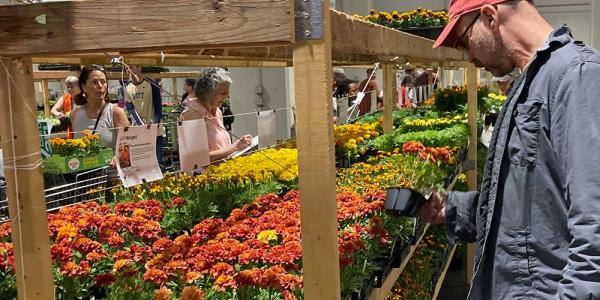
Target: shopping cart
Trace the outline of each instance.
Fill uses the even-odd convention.
[[[108,167],[104,167],[95,169],[76,174],[68,178],[67,176],[57,177],[45,177],[46,180],[51,179],[54,183],[64,181],[72,181],[63,184],[45,189],[45,198],[46,206],[48,211],[54,211],[66,206],[77,203],[91,201],[103,201],[107,198],[105,196],[108,189]],[[6,182],[0,179],[0,222],[9,219],[7,196],[6,193]]]

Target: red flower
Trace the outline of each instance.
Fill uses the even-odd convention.
[[[57,244],[55,244],[51,246],[51,256],[52,260],[57,261],[65,262],[69,261],[72,257],[72,252],[71,248],[68,247],[61,243]]]
[[[9,237],[11,232],[11,227],[10,222],[6,222],[1,224],[0,225],[0,239]]]
[[[141,246],[137,244],[132,244],[134,245],[131,245],[130,249],[133,254],[133,260],[136,262],[140,262],[152,256],[153,255],[152,250],[150,246]]]
[[[70,277],[83,276],[88,274],[92,270],[91,269],[88,262],[84,260],[77,264],[75,262],[71,261],[64,263],[60,266],[60,273],[64,276]]]
[[[107,257],[107,252],[104,250],[102,249],[98,251],[93,251],[89,253],[86,255],[86,259],[90,261],[95,262],[99,261]]]
[[[94,277],[93,281],[95,285],[100,286],[107,286],[115,282],[116,280],[116,278],[114,274],[110,273],[105,273],[107,274],[101,274]]]
[[[187,272],[185,276],[185,279],[187,283],[192,283],[198,279],[202,277],[202,274],[198,273],[200,272],[191,271],[189,272]]]
[[[217,278],[222,275],[232,275],[234,272],[234,267],[229,264],[223,262],[219,262],[212,267],[210,271],[211,276],[216,279]]]
[[[145,281],[149,281],[153,282],[158,285],[161,285],[167,279],[167,275],[164,271],[157,269],[150,268],[143,275],[143,280]]]
[[[224,291],[228,289],[229,288],[236,288],[236,283],[232,276],[230,275],[221,275],[216,278],[214,283],[213,288],[218,291]]]
[[[184,261],[178,260],[176,261],[172,261],[166,264],[164,268],[164,269],[168,275],[176,275],[179,271],[179,274],[185,274],[188,268],[187,263]]]
[[[172,291],[166,287],[165,288],[164,286],[157,290],[155,290],[154,297],[153,299],[156,300],[171,300]]]
[[[171,202],[174,207],[181,207],[185,205],[187,203],[185,199],[181,197],[173,197]]]
[[[132,257],[131,253],[127,251],[119,250],[113,254],[113,258],[115,261],[125,259],[132,259]]]
[[[200,300],[204,299],[204,292],[201,290],[195,287],[191,286],[186,286],[182,291],[180,296],[180,300]]]
[[[110,246],[117,247],[122,246],[125,242],[125,240],[119,235],[115,233],[108,238],[108,243]]]
[[[166,251],[166,250],[171,248],[173,245],[173,241],[169,239],[165,238],[159,238],[154,242],[152,246],[152,250],[157,253]]]

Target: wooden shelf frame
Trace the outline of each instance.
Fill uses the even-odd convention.
[[[22,102],[21,109],[10,119],[6,109],[0,110],[0,128],[15,128],[10,132],[3,131],[0,140],[8,148],[14,147],[20,138],[37,134],[34,114],[26,114],[35,104],[31,96],[16,91],[33,90],[32,63],[108,64],[112,57],[123,56],[128,64],[164,66],[279,67],[293,66],[296,93],[299,154],[299,175],[301,202],[302,236],[305,300],[339,299],[339,276],[336,215],[334,150],[330,95],[331,65],[368,65],[376,62],[400,64],[409,61],[415,64],[455,67],[464,66],[465,56],[457,50],[445,48],[431,49],[433,41],[355,19],[346,14],[329,9],[329,0],[307,0],[321,2],[324,37],[318,40],[295,41],[294,0],[240,0],[212,1],[173,0],[168,2],[133,0],[99,0],[94,1],[72,1],[29,4],[0,5],[0,76],[0,85],[10,85],[11,93],[2,92],[5,88],[0,89],[0,107]],[[25,193],[9,183],[8,190],[14,241],[17,234],[29,237],[22,249],[15,248],[17,283],[20,300],[32,294],[41,299],[51,299],[53,294],[49,244],[45,210],[42,204],[44,190],[36,184]],[[8,178],[8,182],[17,177],[26,182],[42,182],[41,167],[34,170],[15,170]],[[4,151],[6,158],[30,155],[31,149],[16,146],[15,151]],[[39,159],[36,155],[27,157],[32,160]],[[388,76],[394,71],[387,66]],[[384,93],[393,93],[389,86]],[[14,80],[7,79],[9,73]]]
[[[451,249],[445,262],[442,267],[440,275],[436,282],[433,293],[432,298],[432,300],[436,300],[438,297],[440,292],[449,268],[455,254],[457,247],[457,245],[451,245]]]

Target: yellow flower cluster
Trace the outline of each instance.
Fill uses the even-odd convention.
[[[417,127],[421,128],[440,127],[438,126],[446,127],[451,126],[460,123],[465,123],[466,125],[467,119],[467,115],[457,115],[453,117],[448,117],[428,119],[414,119],[412,120],[406,119],[403,121],[403,125],[409,127]]]
[[[50,144],[53,150],[53,153],[58,155],[67,156],[81,154],[86,154],[93,146],[98,146],[99,140],[99,134],[93,134],[89,131],[84,131],[84,137],[76,139],[70,139],[58,138],[50,139]]]
[[[403,187],[407,188],[411,186],[410,182],[406,176],[400,172],[402,170],[392,161],[377,164],[363,163],[358,163],[347,169],[339,169],[337,176],[337,188],[338,192],[353,192],[362,193],[372,191],[377,191],[384,190],[389,187]]]
[[[144,185],[138,185],[133,188],[133,195],[134,199],[144,199],[166,193],[170,195],[180,195],[186,191],[190,191],[212,185],[217,186],[231,183],[235,184],[258,183],[264,183],[272,180],[289,181],[296,180],[298,172],[297,149],[291,149],[283,148],[281,149],[268,149],[246,156],[242,156],[218,165],[209,166],[204,173],[195,176],[184,173],[176,174],[178,175],[167,174],[164,179]]]
[[[291,181],[296,179],[298,171],[297,149],[290,149],[285,148],[281,149],[267,149],[254,154],[237,158],[217,166],[210,166],[205,173],[209,176],[217,174],[226,178],[231,178],[235,180],[258,182],[266,182],[274,179],[285,181]]]
[[[373,123],[359,123],[342,125],[338,126],[334,126],[334,132],[335,142],[336,148],[344,152],[352,152],[356,150],[357,146],[365,142],[365,141],[379,136],[379,132],[376,130],[379,125],[378,121]]]
[[[495,100],[501,102],[503,102],[507,100],[507,96],[503,95],[493,94],[495,93],[491,93],[487,95],[487,97]]]
[[[374,22],[376,23],[381,20],[384,20],[389,22],[394,20],[399,21],[407,21],[419,18],[422,19],[433,19],[447,22],[449,17],[447,12],[443,11],[435,11],[427,9],[418,8],[418,9],[411,11],[399,13],[398,11],[387,12],[383,11],[379,11],[371,10],[368,16],[364,16],[354,15],[353,18],[361,20]]]
[[[259,240],[267,243],[271,241],[276,240],[278,239],[278,235],[276,231],[274,230],[263,230],[265,231],[261,231],[257,236],[258,241]]]

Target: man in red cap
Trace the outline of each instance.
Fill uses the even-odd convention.
[[[433,46],[447,46],[461,49],[468,53],[471,62],[497,76],[503,76],[517,68],[521,73],[510,89],[507,101],[499,114],[490,145],[480,192],[435,194],[419,214],[428,222],[446,224],[448,237],[455,242],[476,242],[478,246],[469,299],[600,299],[600,54],[573,38],[568,27],[562,26],[554,30],[541,16],[531,1],[519,0],[508,1],[452,0],[450,6],[450,22]]]

